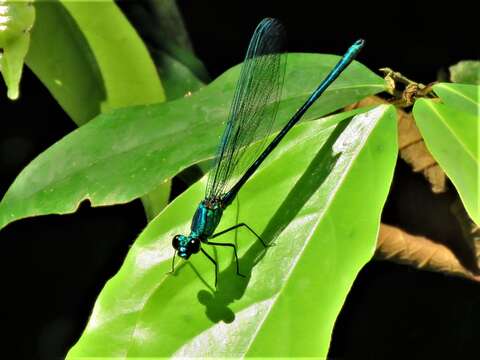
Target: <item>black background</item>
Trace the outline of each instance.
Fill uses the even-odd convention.
[[[179,1],[179,6],[198,56],[204,63],[213,78],[241,61],[250,36],[257,23],[265,16],[278,17],[288,30],[289,51],[341,53],[359,36],[368,43],[358,59],[372,69],[388,66],[418,81],[426,83],[436,80],[438,72],[460,60],[478,58],[475,11],[466,4],[458,1],[447,4],[421,2],[349,3],[337,1],[259,1],[253,2],[205,1]],[[146,224],[141,203],[135,201],[129,204],[102,208],[90,208],[86,203],[73,215],[46,216],[18,221],[0,231],[0,315],[3,334],[0,338],[2,355],[12,359],[61,359],[81,334],[95,300],[106,280],[117,272],[130,245]],[[334,358],[473,358],[480,339],[476,325],[480,323],[480,287],[467,280],[412,269],[390,263],[373,261],[362,270],[351,291],[335,327],[330,354]],[[5,86],[0,85],[0,197],[4,194],[19,172],[40,153],[76,127],[30,71],[26,68],[21,86],[21,98],[13,103],[5,98]],[[437,196],[431,195],[428,185],[420,175],[412,174],[407,166],[399,160],[394,182],[383,216],[385,222],[446,241],[454,241],[459,230],[449,217],[447,206],[455,195],[453,191]]]

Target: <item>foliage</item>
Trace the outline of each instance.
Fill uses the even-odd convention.
[[[237,235],[242,272],[248,275],[246,281],[236,276],[231,255],[228,251],[218,250],[217,257],[221,264],[218,288],[213,290],[213,266],[204,256],[197,256],[180,266],[175,276],[168,276],[172,256],[171,239],[174,234],[186,231],[196,206],[204,191],[205,179],[196,184],[178,198],[151,222],[136,241],[120,272],[108,283],[98,300],[86,330],[80,341],[72,350],[68,357],[93,356],[112,357],[119,353],[127,357],[186,356],[194,353],[198,356],[326,356],[334,321],[359,270],[373,255],[381,210],[387,194],[396,158],[396,121],[393,108],[382,106],[351,119],[351,114],[344,114],[303,124],[294,129],[259,172],[239,194],[239,200],[229,207],[221,222],[220,229],[235,224],[237,218],[248,223],[261,234],[263,240],[277,244],[266,250],[246,232],[240,230]],[[301,340],[291,336],[291,332],[305,332]],[[309,317],[303,312],[309,308]]]
[[[193,211],[202,197],[206,179],[201,179],[167,206],[170,180],[185,168],[211,160],[227,116],[240,66],[236,66],[205,86],[208,77],[201,63],[195,58],[181,28],[182,40],[167,36],[183,26],[171,4],[164,11],[176,21],[157,39],[161,45],[150,50],[113,1],[95,3],[95,18],[86,3],[65,1],[28,4],[0,0],[0,45],[3,49],[0,66],[11,99],[17,97],[23,59],[79,127],[38,156],[19,174],[0,202],[0,229],[14,221],[33,216],[72,213],[86,199],[94,206],[118,204],[142,197],[150,220],[132,247],[120,271],[106,284],[96,303],[85,332],[69,354],[69,358],[91,357],[220,356],[326,356],[334,322],[358,272],[374,253],[382,209],[390,187],[397,154],[396,114],[392,105],[341,112],[345,106],[386,89],[383,80],[359,62],[354,62],[307,113],[303,123],[296,126],[246,185],[222,219],[219,230],[241,221],[249,224],[274,246],[266,250],[246,232],[240,231],[221,240],[238,242],[241,268],[248,278],[235,277],[233,256],[227,251],[207,249],[221,264],[218,289],[212,288],[213,268],[206,258],[198,255],[179,265],[174,277],[165,274],[170,268],[172,235],[187,232]],[[432,88],[439,97],[416,100],[412,113],[430,151],[454,184],[472,220],[480,224],[478,126],[478,85],[440,83]],[[290,54],[278,117],[288,119],[340,58],[334,55],[316,54]],[[452,79],[471,79],[470,70],[463,71],[452,68]],[[3,14],[13,14],[13,22],[6,22]]]
[[[52,213],[67,213],[75,211],[81,201],[87,198],[94,206],[124,203],[144,195],[188,166],[207,159],[214,153],[222,128],[221,123],[226,119],[239,69],[237,66],[191,96],[177,100],[159,104],[124,108],[100,115],[55,144],[30,163],[18,176],[0,203],[0,228],[12,221],[26,217]],[[286,76],[284,96],[281,102],[278,116],[285,119],[295,111],[338,59],[336,56],[299,54],[290,57]],[[382,90],[382,80],[359,63],[354,63],[309,112],[307,118],[314,119]]]
[[[479,118],[478,116],[480,107],[478,95],[480,87],[472,85],[439,83],[434,86],[434,91],[439,95],[442,102],[438,103],[433,100],[421,99],[416,102],[413,111],[415,119],[429,150],[456,187],[467,211],[470,216],[476,223],[480,225],[480,195],[479,191],[480,179],[480,155],[478,141]]]

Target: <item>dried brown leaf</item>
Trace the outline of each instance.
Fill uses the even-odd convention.
[[[425,237],[410,234],[396,227],[384,224],[381,224],[377,245],[376,258],[389,260],[395,262],[412,266],[416,268],[443,273],[451,275],[464,277],[480,283],[480,275],[476,275],[466,269],[458,260],[454,253],[446,246],[435,242]]]

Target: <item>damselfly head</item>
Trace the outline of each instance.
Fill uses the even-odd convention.
[[[200,248],[200,241],[198,238],[189,236],[181,235],[180,234],[173,237],[172,244],[173,248],[178,251],[178,256],[184,259],[188,259],[192,254],[199,252]]]

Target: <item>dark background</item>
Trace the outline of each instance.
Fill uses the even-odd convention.
[[[372,69],[388,66],[419,82],[427,83],[436,80],[438,72],[461,60],[478,58],[475,10],[458,1],[445,5],[422,2],[348,3],[344,2],[298,1],[291,2],[269,1],[245,2],[179,1],[179,6],[198,56],[204,63],[213,78],[242,60],[251,33],[261,18],[268,16],[280,18],[288,31],[289,51],[341,53],[359,36],[368,42],[358,59]],[[141,203],[135,201],[126,205],[96,208],[83,204],[74,215],[46,216],[18,221],[0,231],[0,279],[1,287],[0,306],[1,328],[5,334],[0,339],[2,356],[9,359],[61,359],[81,334],[95,300],[105,283],[120,267],[130,245],[146,224]],[[480,338],[476,327],[480,322],[480,286],[472,282],[435,273],[417,271],[407,267],[385,262],[373,261],[362,270],[351,291],[335,327],[330,354],[334,358],[356,359],[415,358],[474,358]],[[76,127],[29,69],[25,69],[19,101],[12,102],[6,99],[4,86],[0,84],[0,198],[19,172],[39,154]],[[433,196],[421,175],[412,174],[405,164],[399,160],[393,185],[383,216],[384,221],[415,233],[428,235],[444,241],[454,241],[459,231],[448,214],[448,204],[456,196],[453,190],[443,195]]]

